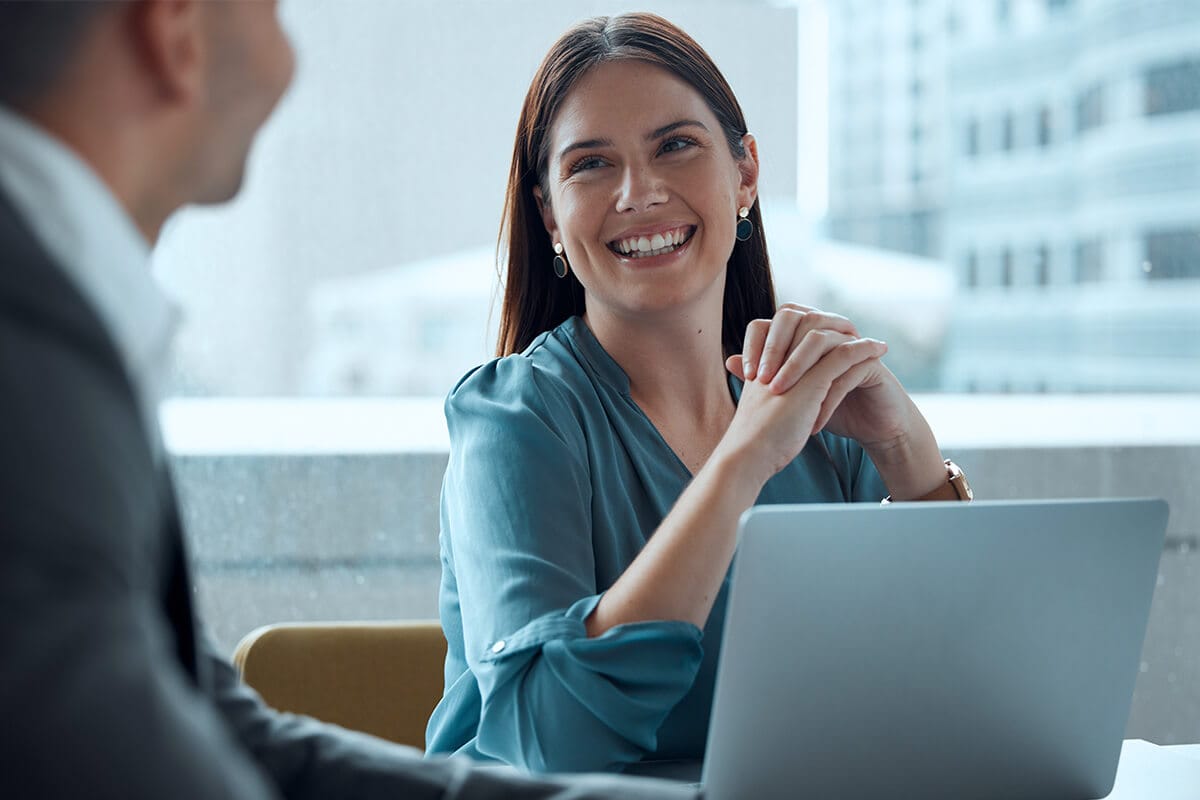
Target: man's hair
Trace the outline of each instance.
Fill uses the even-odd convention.
[[[28,106],[53,87],[62,70],[72,59],[79,41],[93,19],[100,13],[116,4],[113,0],[0,0],[0,104],[16,108]]]

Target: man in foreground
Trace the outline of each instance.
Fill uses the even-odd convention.
[[[193,617],[188,569],[155,411],[174,315],[150,277],[148,254],[168,216],[184,204],[225,202],[237,193],[253,137],[289,83],[293,55],[271,1],[125,0],[89,2],[0,2],[0,720],[0,782],[11,797],[168,798],[505,798],[692,797],[683,787],[602,776],[536,781],[458,761],[423,761],[420,752],[267,708],[210,649]]]

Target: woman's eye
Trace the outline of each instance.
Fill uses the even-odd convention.
[[[569,173],[572,174],[585,170],[594,169],[603,165],[602,159],[595,157],[586,157],[574,163],[571,167]]]
[[[682,137],[678,137],[667,140],[661,147],[661,152],[675,152],[685,149],[694,145],[692,140]]]

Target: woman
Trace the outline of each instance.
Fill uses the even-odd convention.
[[[643,759],[702,757],[724,610],[724,592],[740,514],[755,502],[873,501],[947,496],[948,472],[929,427],[881,360],[887,346],[860,336],[849,320],[800,306],[776,307],[756,194],[758,154],[733,93],[705,52],[681,30],[651,14],[590,19],[567,32],[552,48],[533,80],[520,117],[505,214],[508,268],[498,358],[467,374],[445,404],[452,444],[441,509],[441,619],[449,642],[445,694],[426,731],[429,752],[457,751],[538,771],[613,770]]]

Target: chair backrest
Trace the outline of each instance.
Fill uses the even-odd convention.
[[[260,693],[265,702],[279,710],[303,714],[414,747],[423,748],[427,720],[443,694],[443,672],[447,643],[438,621],[413,621],[381,623],[288,623],[265,626],[250,633],[239,643],[233,658],[246,683]]]

